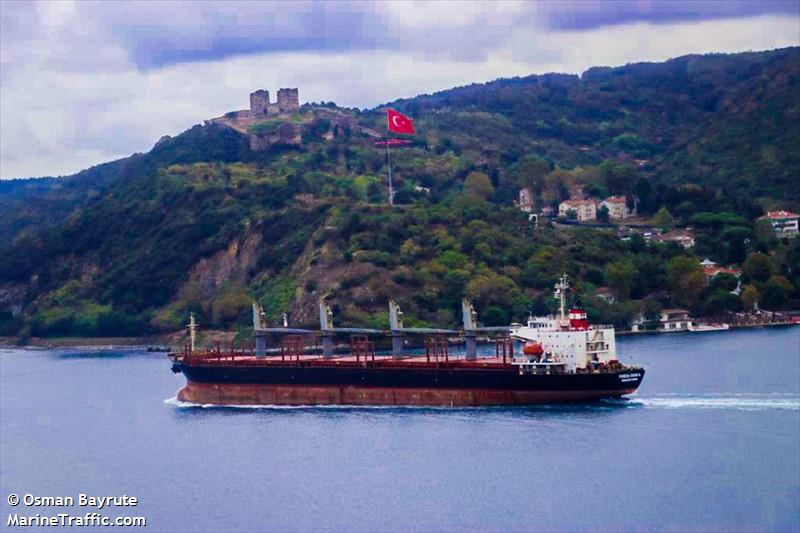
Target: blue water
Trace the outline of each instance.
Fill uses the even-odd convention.
[[[50,496],[88,494],[137,496],[139,507],[111,511],[108,516],[139,515],[147,518],[147,531],[468,530],[516,530],[797,531],[800,527],[800,327],[778,329],[641,337],[618,339],[622,361],[645,365],[649,373],[634,399],[570,407],[454,409],[396,408],[207,408],[179,406],[173,399],[184,378],[171,373],[165,355],[142,352],[39,351],[0,350],[0,529],[6,530],[9,493]]]

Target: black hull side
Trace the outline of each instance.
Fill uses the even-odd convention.
[[[601,398],[616,397],[635,392],[644,377],[644,369],[628,369],[617,372],[582,374],[520,375],[516,368],[486,369],[350,368],[283,366],[276,367],[208,365],[188,365],[177,363],[177,368],[187,376],[188,384],[179,395],[179,399],[200,403],[223,404],[275,404],[298,405],[335,404],[381,405],[510,405],[597,400]]]
[[[179,364],[180,371],[192,382],[202,383],[261,384],[284,385],[387,387],[396,388],[449,388],[458,389],[471,388],[509,390],[624,390],[638,388],[644,375],[644,369],[624,370],[617,373],[522,375],[514,369],[447,369],[371,368],[299,367],[286,366],[276,367],[217,366],[204,365],[192,366]]]

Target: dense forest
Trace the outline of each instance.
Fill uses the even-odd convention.
[[[627,327],[638,313],[651,317],[664,307],[685,307],[698,317],[760,308],[773,310],[800,307],[800,239],[778,239],[761,216],[769,209],[800,210],[800,48],[767,52],[683,57],[664,62],[591,69],[579,76],[552,74],[499,80],[401,100],[368,110],[338,108],[333,102],[308,104],[282,119],[300,129],[301,141],[253,151],[247,135],[214,120],[161,140],[147,153],[93,167],[71,177],[0,181],[0,335],[37,336],[82,335],[132,335],[179,330],[192,310],[206,326],[234,328],[248,325],[251,300],[261,301],[271,321],[287,312],[295,325],[314,325],[319,299],[331,301],[340,325],[387,326],[387,299],[396,298],[405,312],[407,325],[458,325],[460,298],[472,298],[484,325],[498,325],[553,310],[552,285],[563,272],[573,279],[573,299],[581,301],[593,319]],[[537,210],[557,207],[559,202],[579,194],[590,197],[623,196],[638,212],[637,223],[665,230],[689,226],[696,235],[693,248],[647,240],[638,234],[622,240],[616,223],[581,225],[558,220],[533,222],[514,202],[523,186],[533,191]],[[388,106],[412,116],[418,133],[407,147],[392,150],[396,206],[387,206],[386,154],[365,131],[386,132],[384,108]],[[708,281],[699,264],[705,258],[741,271],[740,279],[723,273]],[[274,118],[257,131],[277,127]],[[597,297],[601,286],[614,298]]]

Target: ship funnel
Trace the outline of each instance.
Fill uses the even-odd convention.
[[[462,301],[462,311],[463,329],[466,331],[474,331],[477,326],[477,314],[472,304],[468,299],[464,298]]]
[[[320,299],[319,305],[320,327],[321,330],[325,331],[333,329],[333,314],[331,310],[329,305],[324,301]]]
[[[395,300],[389,300],[389,313],[390,329],[393,331],[403,330],[403,314]]]

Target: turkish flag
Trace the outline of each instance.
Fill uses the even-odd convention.
[[[412,120],[406,116],[392,109],[387,109],[388,128],[391,132],[407,134],[414,134],[415,132]]]

